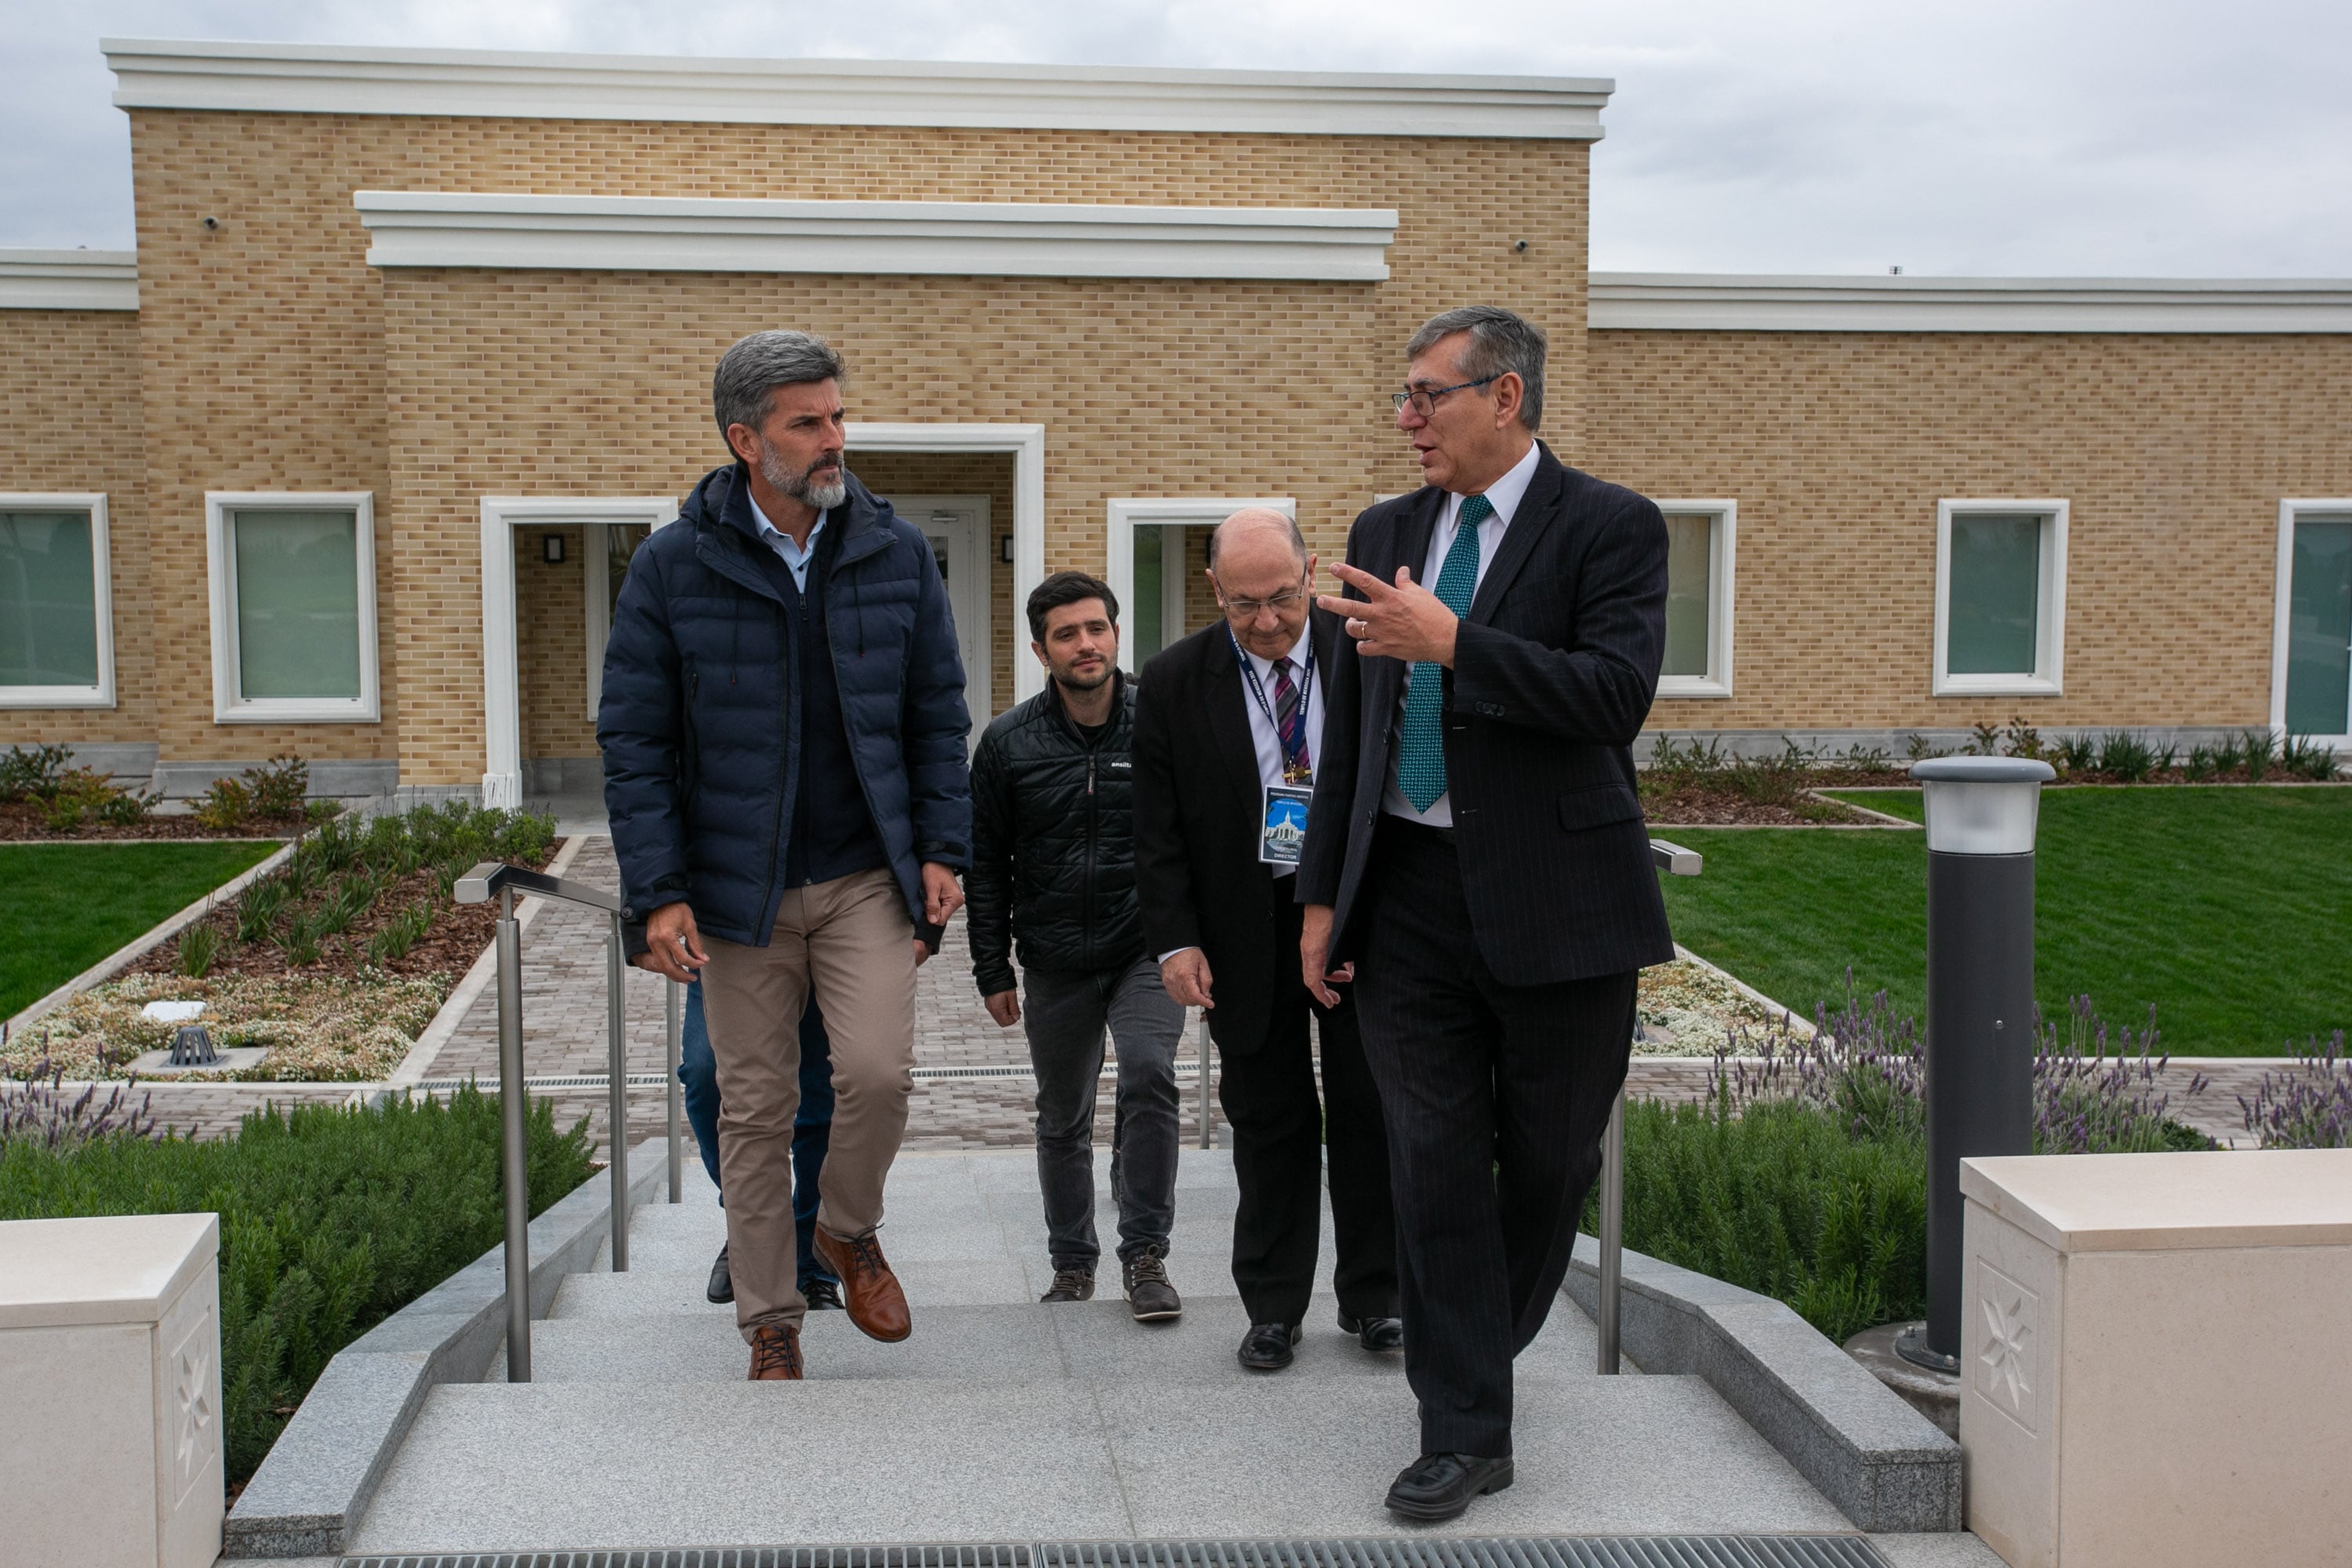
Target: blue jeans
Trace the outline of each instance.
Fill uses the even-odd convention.
[[[835,1279],[814,1254],[814,1235],[819,1201],[818,1180],[829,1142],[835,1100],[831,1073],[829,1040],[819,1007],[811,1000],[800,1024],[799,1103],[793,1139],[793,1208],[799,1243],[800,1285],[804,1289],[812,1279]],[[703,1163],[715,1185],[720,1182],[718,1135],[720,1100],[714,1059],[704,1014],[700,982],[688,985],[683,1020],[679,1073],[685,1112],[694,1132]]]

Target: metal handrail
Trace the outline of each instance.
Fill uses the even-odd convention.
[[[1607,1376],[1621,1373],[1622,1248],[1622,1213],[1624,1177],[1624,1092],[1622,1087],[1612,1104],[1604,1136],[1598,1221],[1599,1285],[1595,1321],[1598,1342],[1597,1372]],[[1697,876],[1704,869],[1701,854],[1664,839],[1649,840],[1654,869],[1678,876]]]
[[[629,1183],[627,1170],[624,906],[619,897],[602,889],[511,865],[485,861],[468,870],[454,884],[455,901],[463,904],[499,903],[496,942],[499,1020],[499,1081],[501,1100],[508,1367],[509,1383],[530,1382],[530,1327],[527,1111],[523,1047],[520,925],[514,909],[519,895],[553,900],[597,911],[607,917],[607,995],[612,1269],[628,1270]],[[679,1201],[677,987],[673,984],[668,1006],[670,1202]]]

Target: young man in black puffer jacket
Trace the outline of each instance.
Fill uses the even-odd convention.
[[[1037,1082],[1036,1146],[1054,1277],[1045,1302],[1088,1300],[1099,1255],[1094,1223],[1092,1131],[1107,1026],[1118,1064],[1110,1185],[1118,1206],[1124,1295],[1137,1321],[1177,1319],[1182,1305],[1164,1269],[1172,1223],[1179,1134],[1174,1057],[1185,1014],[1164,990],[1157,963],[1145,951],[1133,867],[1130,743],[1134,689],[1118,669],[1118,603],[1109,587],[1087,574],[1065,571],[1045,580],[1026,602],[1034,651],[1048,669],[1047,689],[1001,715],[987,729],[971,763],[974,862],[967,879],[968,916],[976,981],[991,1016],[1003,1027],[1024,1022]],[[1013,956],[1016,946],[1027,994],[1017,992]]]

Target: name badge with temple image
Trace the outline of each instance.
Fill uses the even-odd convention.
[[[1265,785],[1259,859],[1262,863],[1294,866],[1299,862],[1307,832],[1308,807],[1312,794],[1311,785]]]

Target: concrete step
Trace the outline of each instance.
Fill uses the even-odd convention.
[[[803,1327],[803,1354],[809,1378],[1096,1378],[1108,1384],[1129,1382],[1239,1383],[1268,1378],[1241,1368],[1234,1353],[1248,1325],[1235,1297],[1194,1298],[1182,1320],[1139,1325],[1117,1298],[1045,1307],[1035,1303],[917,1307],[914,1334],[896,1345],[867,1340],[839,1312],[812,1313]],[[532,1336],[533,1376],[539,1382],[669,1384],[742,1381],[748,1370],[748,1353],[730,1309],[707,1307],[700,1312],[562,1316],[541,1321]],[[1332,1377],[1401,1377],[1401,1355],[1370,1353],[1336,1326],[1337,1300],[1325,1295],[1313,1302],[1293,1366],[1276,1375],[1286,1384],[1304,1385]],[[1518,1362],[1520,1374],[1591,1375],[1593,1350],[1580,1313],[1567,1305]]]
[[[1245,1381],[836,1379],[795,1383],[457,1384],[433,1390],[351,1548],[362,1552],[824,1542],[1291,1536],[1392,1536],[1403,1531],[1381,1505],[1388,1481],[1417,1451],[1414,1403],[1401,1375]],[[1482,1501],[1462,1521],[1412,1531],[1507,1536],[1655,1531],[1846,1531],[1845,1521],[1697,1378],[1532,1377],[1518,1388],[1518,1486]]]

